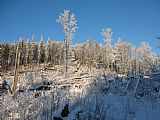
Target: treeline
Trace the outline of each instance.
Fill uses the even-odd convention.
[[[33,36],[31,41],[28,41],[25,39],[20,38],[19,42],[14,44],[4,43],[0,44],[0,68],[3,70],[7,70],[14,67],[16,58],[16,50],[18,46],[18,51],[19,65],[24,65],[22,66],[26,67],[34,65],[39,65],[43,63],[49,63],[55,65],[59,64],[60,55],[61,49],[61,42],[52,42],[49,38],[47,43],[45,45],[43,37],[41,37],[39,44],[35,44],[34,40],[34,36]]]
[[[68,65],[76,65],[77,68],[85,66],[87,66],[89,71],[93,68],[102,69],[106,71],[106,70],[113,71],[117,73],[124,74],[133,73],[131,74],[146,73],[151,72],[157,70],[158,70],[160,64],[159,59],[155,54],[151,52],[150,47],[148,43],[143,42],[139,48],[136,47],[131,44],[126,42],[119,39],[117,43],[115,45],[109,44],[102,45],[98,43],[92,39],[88,39],[86,43],[77,45],[72,45],[68,53]],[[47,67],[49,67],[57,65],[64,65],[65,63],[65,58],[66,54],[65,49],[65,43],[63,42],[56,42],[52,41],[49,37],[47,43],[44,43],[44,41],[43,37],[41,37],[40,42],[36,44],[33,36],[31,40],[32,41],[27,41],[24,39],[20,39],[18,43],[12,44],[8,43],[4,43],[0,44],[0,67],[2,71],[5,70],[10,70],[8,69],[14,68],[16,57],[16,50],[18,46],[19,65],[28,68],[28,67],[39,66],[42,64],[46,66]]]

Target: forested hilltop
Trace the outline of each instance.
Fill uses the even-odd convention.
[[[80,44],[72,45],[69,47],[68,60],[68,64],[77,64],[77,68],[81,66],[87,66],[89,70],[93,67],[100,69],[108,70],[123,74],[128,74],[128,72],[134,74],[143,73],[147,73],[158,70],[158,66],[160,65],[159,58],[152,52],[148,43],[144,42],[141,43],[140,47],[138,47],[138,48],[131,44],[120,39],[118,39],[118,42],[114,45],[109,44],[111,43],[107,43],[108,39],[112,40],[111,39],[110,29],[106,29],[106,33],[110,37],[106,39],[106,45],[102,45],[98,43],[92,39],[88,39],[86,43]],[[20,39],[18,43],[12,44],[8,43],[4,43],[0,44],[0,55],[1,71],[3,71],[11,69],[15,66],[16,54],[16,50],[18,46],[19,65],[25,67],[25,68],[37,66],[41,66],[42,63],[44,67],[48,67],[58,65],[63,65],[65,62],[66,51],[65,50],[65,42],[58,42],[52,41],[49,37],[47,43],[44,43],[44,40],[42,36],[39,43],[35,43],[34,36],[33,36],[31,41],[28,41],[24,39]]]

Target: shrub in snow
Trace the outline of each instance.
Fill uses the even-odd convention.
[[[63,109],[61,113],[62,118],[63,117],[67,117],[69,113],[69,106],[70,105],[66,104]]]

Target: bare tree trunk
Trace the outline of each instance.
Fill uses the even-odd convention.
[[[65,58],[65,76],[67,79],[68,69],[68,47],[69,47],[67,39],[65,41],[65,45],[66,49],[65,47],[66,50],[65,53],[66,51],[65,55],[66,53]]]
[[[17,45],[16,56],[15,64],[14,77],[14,81],[12,91],[13,94],[15,92],[18,86],[17,87],[18,81],[18,73],[19,59],[19,52],[18,54],[19,50],[19,45]]]

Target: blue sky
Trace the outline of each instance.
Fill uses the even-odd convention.
[[[50,36],[52,40],[64,40],[64,35],[62,26],[58,23],[56,23],[56,19],[57,19],[60,12],[63,12],[64,9],[68,9],[72,12],[75,13],[79,28],[74,37],[73,43],[80,43],[85,42],[89,38],[93,38],[103,44],[103,39],[100,33],[102,29],[107,27],[111,27],[113,31],[113,43],[120,37],[125,41],[132,43],[137,46],[143,41],[149,42],[152,48],[152,50],[158,54],[160,50],[157,49],[158,39],[157,41],[156,37],[160,36],[160,0],[0,0],[0,42],[6,41],[11,42],[17,41],[21,37],[31,39],[33,33],[37,42],[42,34],[46,40]]]

